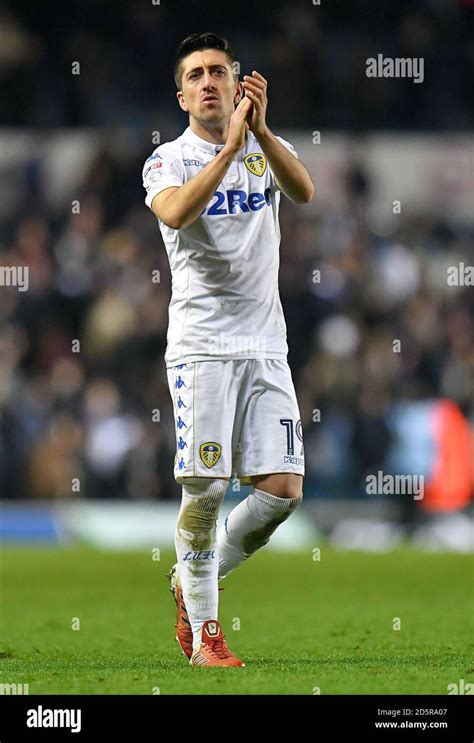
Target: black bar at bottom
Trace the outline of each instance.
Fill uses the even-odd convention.
[[[175,735],[179,740],[207,737],[218,739],[228,735],[255,739],[260,733],[266,741],[273,731],[283,737],[290,733],[293,738],[303,735],[311,737],[311,741],[352,740],[358,735],[363,740],[394,740],[447,741],[455,743],[470,743],[474,740],[473,705],[469,696],[422,695],[390,696],[282,696],[220,696],[216,695],[202,696],[125,696],[31,695],[27,696],[0,696],[0,743],[22,743],[26,741],[61,741],[126,740],[128,735],[136,743],[156,743]]]

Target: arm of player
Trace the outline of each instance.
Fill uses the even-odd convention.
[[[265,133],[257,138],[259,143],[269,163],[275,179],[279,187],[288,198],[295,203],[309,203],[312,199],[314,195],[314,185],[308,171],[301,161],[292,154],[286,147],[282,145],[268,128]]]
[[[253,103],[253,107],[250,120],[250,129],[255,135],[269,163],[277,184],[289,199],[296,203],[307,203],[311,201],[314,195],[314,185],[306,167],[278,141],[266,124],[266,111],[268,102],[267,95],[267,81],[260,73],[253,71],[251,76],[244,76],[243,86],[246,94]]]
[[[243,148],[248,127],[246,120],[251,104],[248,98],[243,98],[232,115],[230,123],[227,141],[223,148],[209,164],[196,176],[183,185],[168,188],[156,195],[151,204],[152,210],[157,218],[173,229],[182,229],[188,226],[197,219],[208,203],[228,169],[236,153]]]

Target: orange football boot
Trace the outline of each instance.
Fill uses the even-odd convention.
[[[237,666],[244,667],[245,663],[233,655],[228,647],[219,622],[216,620],[206,620],[202,626],[201,645],[191,654],[190,665],[197,666]]]
[[[179,644],[183,653],[187,658],[191,658],[193,649],[193,633],[186,608],[180,583],[178,578],[177,567],[176,563],[171,569],[167,575],[170,585],[169,589],[172,593],[175,600],[177,609],[176,634],[176,640]]]

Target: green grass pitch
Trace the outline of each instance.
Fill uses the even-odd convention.
[[[0,683],[29,684],[29,694],[314,694],[413,694],[447,694],[448,683],[473,682],[473,562],[470,556],[451,554],[424,554],[408,548],[387,554],[339,553],[322,546],[320,561],[314,561],[312,552],[289,554],[261,550],[221,583],[226,589],[220,593],[220,618],[231,649],[247,662],[246,668],[191,668],[174,639],[175,606],[165,576],[174,559],[171,552],[162,552],[160,561],[152,560],[152,553],[109,553],[82,547],[66,548],[4,548],[1,554]],[[81,629],[71,628],[77,618]]]

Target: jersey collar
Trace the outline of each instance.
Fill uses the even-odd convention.
[[[222,150],[224,146],[223,144],[217,144],[209,142],[203,139],[194,133],[189,125],[182,134],[186,139],[186,141],[194,145],[207,153],[214,155],[218,154]]]

